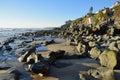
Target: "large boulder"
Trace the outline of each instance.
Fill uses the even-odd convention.
[[[91,49],[90,52],[90,57],[94,59],[97,59],[99,56],[101,52],[97,47],[95,47]]]
[[[105,50],[105,52],[104,50],[100,56],[99,55],[100,63],[102,66],[105,66],[109,68],[114,69],[114,68],[119,69],[120,67],[120,54],[118,52],[111,50]]]

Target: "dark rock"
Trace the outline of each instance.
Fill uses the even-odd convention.
[[[31,67],[30,67],[32,72],[37,74],[42,73],[40,74],[47,75],[49,73],[49,69],[50,67],[48,62],[38,62],[33,64],[32,63]]]
[[[12,50],[11,46],[7,45],[5,46],[6,50],[11,51]]]
[[[50,64],[54,62],[55,60],[60,59],[64,57],[65,51],[63,50],[59,50],[55,52],[52,52],[54,51],[50,52],[49,57],[50,55],[49,59],[49,62]]]
[[[2,44],[4,45],[8,45],[10,43],[7,41],[3,41]]]
[[[14,37],[12,37],[8,39],[9,44],[10,42],[14,42]]]
[[[49,40],[51,41],[45,41],[45,45],[47,45],[55,43],[55,41],[53,40]]]

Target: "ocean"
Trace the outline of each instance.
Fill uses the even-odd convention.
[[[0,28],[0,42],[2,42],[9,38],[15,36],[13,35],[18,35],[20,33],[30,32],[34,32],[39,30],[43,30],[40,28]]]
[[[30,42],[28,41],[32,41],[33,36],[28,37],[22,36],[22,38],[21,37],[17,37],[19,34],[29,32],[33,32],[43,30],[47,30],[49,29],[34,28],[14,28],[16,29],[10,28],[1,28],[0,31],[0,46],[2,46],[2,48],[0,48],[0,62],[13,61],[17,61],[18,57],[17,53],[19,53],[23,50],[21,49],[24,49],[29,46],[28,44],[24,44],[25,41]],[[4,46],[3,44],[6,40],[7,42],[10,37],[16,37],[18,38],[13,40],[15,41],[8,44],[12,49],[12,50],[8,51],[10,50],[6,50],[5,44]],[[48,41],[53,39],[53,37],[49,36],[45,36],[41,37],[34,37],[35,40],[47,40]],[[45,51],[47,50],[45,46],[44,45],[40,45],[37,49],[36,47],[36,52]],[[25,38],[25,39],[21,39],[23,38]]]
[[[18,34],[23,33],[30,32],[34,32],[42,29],[36,28],[13,28],[15,29],[11,28],[0,28],[0,45],[2,45],[2,41],[3,42],[10,38],[11,37],[17,36]],[[16,43],[17,41],[13,43],[8,44],[12,47],[12,51],[6,51],[3,46],[2,50],[0,50],[0,62],[7,61],[17,61],[17,57],[15,55],[15,51],[14,51],[17,45]]]

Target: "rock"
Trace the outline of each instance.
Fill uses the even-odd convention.
[[[88,43],[90,47],[92,47],[96,46],[96,43],[91,41]]]
[[[113,35],[114,35],[114,28],[113,27],[108,30],[108,34]]]
[[[26,40],[23,42],[27,43],[31,43],[33,41],[31,40]]]
[[[7,51],[11,51],[12,50],[11,46],[7,45],[5,47]]]
[[[8,39],[7,40],[2,42],[3,45],[9,45],[9,43],[14,42],[14,36],[12,39],[12,37]]]
[[[31,67],[30,67],[32,72],[37,74],[42,73],[40,74],[47,75],[49,72],[49,63],[47,62],[39,62],[32,64]]]
[[[3,41],[2,44],[4,45],[8,45],[10,43],[7,41]]]
[[[26,62],[30,64],[32,64],[38,62],[38,58],[36,54],[34,53],[31,54],[31,55],[27,57],[27,61]]]
[[[18,58],[18,61],[21,62],[26,62],[28,57],[32,54],[34,54],[36,49],[35,46],[31,46],[33,47],[30,47],[28,51],[24,52],[26,53],[24,54]]]
[[[111,38],[110,37],[108,34],[104,34],[103,37],[106,41],[107,40]]]
[[[87,80],[85,76],[83,74],[79,74],[79,76],[80,80]]]
[[[77,47],[77,51],[81,54],[85,53],[86,51],[86,45],[85,45],[81,43],[79,43]]]
[[[43,44],[47,45],[55,43],[55,41],[53,40],[49,40],[51,41],[45,41],[45,43]]]
[[[51,64],[56,60],[64,57],[65,51],[63,50],[59,50],[55,52],[51,51],[53,52],[50,52],[49,57],[50,55],[49,60],[50,65]]]
[[[98,58],[101,52],[97,47],[95,47],[90,50],[90,54],[91,58],[96,59]]]
[[[88,71],[88,75],[95,77],[93,78],[97,78],[101,80],[102,80],[102,75],[100,71],[98,70],[91,69]]]
[[[10,42],[14,42],[14,37],[12,37],[8,39],[9,44]]]
[[[115,42],[111,42],[109,45],[109,49],[112,50],[119,51],[118,46],[119,45]]]
[[[105,66],[112,69],[120,69],[120,54],[118,52],[111,50],[105,50],[105,52],[104,50],[100,56],[99,55],[100,63],[102,66]]]
[[[97,42],[101,42],[102,41],[102,37],[100,35],[97,39]]]
[[[88,71],[88,75],[89,75],[99,80],[115,80],[115,78],[114,73],[112,69],[104,68],[105,67],[100,67],[96,69],[92,69]]]

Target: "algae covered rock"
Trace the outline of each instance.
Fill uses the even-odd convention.
[[[112,69],[117,68],[117,69],[120,68],[120,61],[119,57],[120,59],[120,54],[118,52],[111,50],[105,50],[105,52],[104,50],[100,56],[99,55],[100,63],[100,64],[107,67]]]

